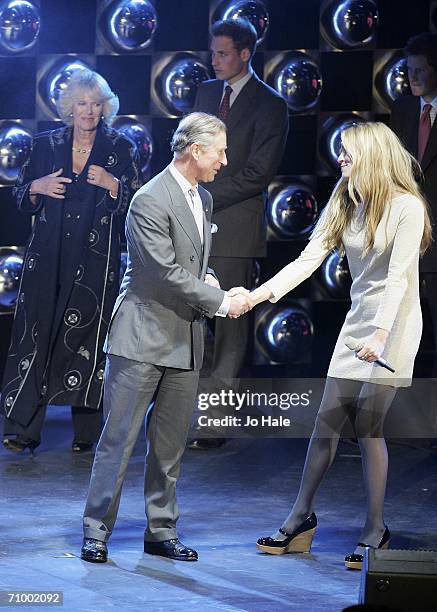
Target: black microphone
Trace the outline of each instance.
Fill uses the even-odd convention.
[[[355,352],[359,352],[363,347],[357,340],[350,336],[346,336],[344,340],[345,345],[351,350]],[[395,374],[395,369],[384,359],[381,357],[373,362],[380,366],[385,368],[391,372]]]

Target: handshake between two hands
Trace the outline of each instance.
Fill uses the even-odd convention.
[[[243,287],[234,287],[227,291],[227,295],[230,299],[230,305],[228,313],[228,318],[236,318],[250,311],[255,306],[257,302],[254,301],[254,297],[249,290]],[[220,285],[218,281],[214,276],[207,274],[205,279],[205,283],[215,287],[220,288]]]

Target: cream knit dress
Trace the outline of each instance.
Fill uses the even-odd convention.
[[[358,207],[350,225],[343,235],[343,242],[353,282],[351,288],[351,307],[347,314],[336,344],[329,367],[328,376],[400,387],[410,385],[415,357],[419,346],[422,330],[422,320],[419,296],[419,279],[418,270],[420,245],[424,227],[424,208],[422,202],[413,195],[405,194],[394,198],[386,208],[376,232],[374,245],[371,251],[363,258],[365,235],[360,217],[362,207]],[[323,234],[314,236],[298,258],[286,266],[265,284],[274,296],[270,301],[275,302],[307,278],[318,268],[329,253],[323,245]],[[395,370],[394,374],[379,366],[357,359],[354,352],[346,347],[344,341],[347,336],[354,338],[359,346],[377,328],[388,330],[389,334],[383,356]]]

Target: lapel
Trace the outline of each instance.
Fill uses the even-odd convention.
[[[213,80],[210,85],[208,94],[205,98],[205,106],[202,110],[204,112],[212,114],[217,116],[221,100],[223,93],[223,81],[219,80]]]
[[[259,79],[254,73],[253,75],[242,89],[230,109],[226,122],[227,127],[230,131],[239,123],[243,121],[243,123],[246,116],[251,113],[250,106],[253,100],[255,103]]]
[[[187,235],[193,244],[193,245],[201,261],[202,259],[202,247],[199,234],[195,220],[183,193],[179,185],[167,168],[163,173],[162,177],[169,194],[170,205],[174,212],[177,219],[183,230]]]
[[[212,238],[211,233],[211,212],[206,195],[205,189],[199,185],[199,194],[202,201],[203,211],[203,252],[202,269],[202,273],[205,272],[207,267]]]
[[[406,147],[411,153],[415,157],[417,158],[418,152],[418,133],[420,113],[420,98],[411,96],[411,100],[408,101],[408,105],[403,114],[403,120],[402,124],[403,130],[403,137],[402,139]]]

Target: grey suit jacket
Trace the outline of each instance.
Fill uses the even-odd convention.
[[[104,349],[108,353],[151,364],[184,369],[201,369],[204,345],[204,316],[213,317],[219,308],[225,295],[224,291],[204,284],[211,241],[212,198],[208,191],[199,186],[204,212],[204,240],[203,249],[193,215],[177,182],[167,168],[136,192],[129,209],[126,222],[126,232],[128,251],[128,264],[114,309]]]

